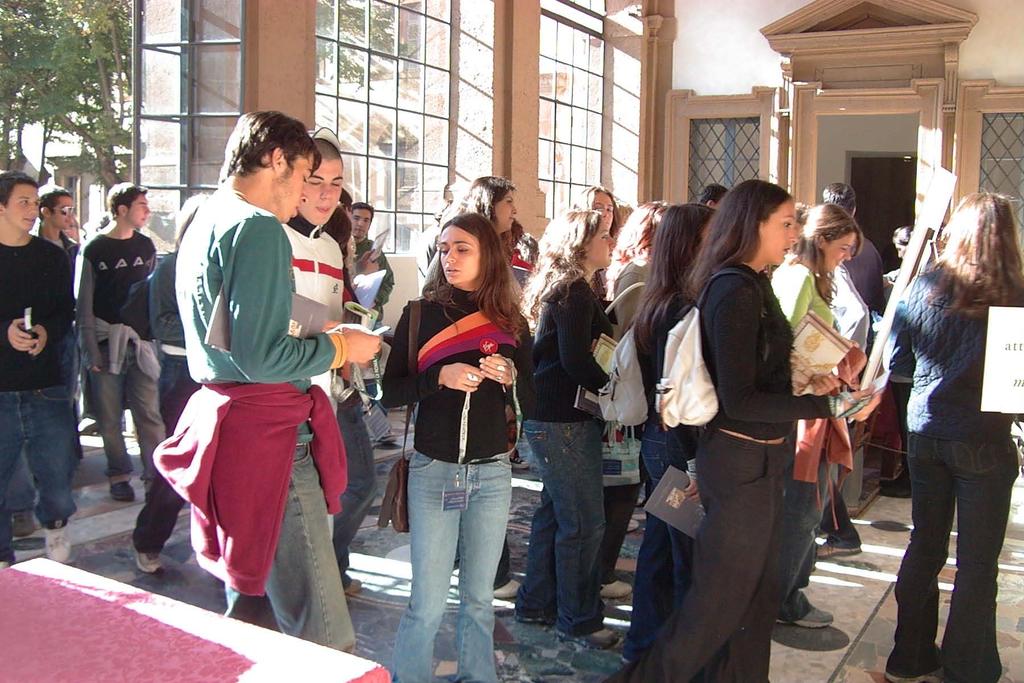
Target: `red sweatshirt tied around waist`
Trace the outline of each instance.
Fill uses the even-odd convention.
[[[191,397],[178,423],[175,434],[161,443],[154,453],[154,464],[175,490],[192,505],[192,542],[200,565],[240,593],[263,596],[276,549],[286,503],[299,425],[309,420],[314,436],[310,448],[320,479],[329,513],[341,512],[340,497],[347,485],[347,467],[344,447],[333,408],[326,394],[315,385],[305,394],[289,383],[205,385]]]

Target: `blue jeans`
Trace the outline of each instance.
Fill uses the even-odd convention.
[[[333,541],[334,551],[343,582],[346,582],[346,573],[349,567],[349,548],[375,498],[376,492],[376,478],[373,449],[363,417],[362,402],[357,400],[351,405],[338,405],[336,414],[346,451],[348,484],[341,497],[342,512],[334,516]]]
[[[72,495],[71,483],[76,461],[73,454],[73,443],[77,436],[67,392],[63,385],[28,391],[0,392],[0,510],[6,509],[6,497],[10,479],[24,450],[30,472],[36,481],[39,494],[35,510],[36,516],[44,527],[52,528],[62,525],[76,510]],[[0,561],[13,562],[11,518],[9,514],[0,514]]]
[[[330,542],[327,509],[319,475],[307,444],[300,444],[296,449],[281,529],[264,596],[245,595],[226,587],[227,616],[269,628],[278,628],[283,633],[339,650],[350,651],[355,645],[355,635]]]
[[[155,475],[152,458],[154,449],[165,437],[163,422],[160,416],[157,379],[149,376],[138,365],[133,347],[129,345],[121,374],[90,371],[90,383],[93,407],[96,412],[99,432],[102,438],[108,466],[105,472],[112,483],[129,480],[132,472],[132,465],[122,433],[122,416],[126,401],[136,427],[144,470],[143,478],[149,480]]]
[[[822,507],[828,509],[830,493],[830,468],[826,462],[819,463],[817,484],[794,480],[793,461],[791,457],[784,476],[783,521],[779,563],[779,573],[782,601],[778,617],[784,621],[796,621],[806,616],[813,607],[803,591],[809,584],[809,579],[814,567],[816,556],[815,540],[822,517]],[[791,446],[795,447],[792,441],[787,441]]]
[[[61,379],[66,388],[72,408],[75,428],[77,433],[78,415],[77,400],[78,386],[79,360],[76,336],[73,329],[58,342]],[[7,509],[12,512],[29,511],[34,507],[36,492],[26,459],[21,458],[7,488]],[[83,456],[81,445],[76,433],[73,443],[73,453],[79,461]]]
[[[569,423],[557,423],[526,420],[523,429],[533,453],[531,462],[543,480],[540,504],[533,516],[528,552],[526,577],[518,595],[516,611],[521,616],[554,620],[558,630],[569,636],[588,635],[603,627],[603,607],[600,597],[600,571],[598,557],[605,526],[603,499],[601,425],[596,421]]]
[[[409,605],[401,620],[395,641],[392,675],[396,683],[432,682],[434,641],[444,613],[457,545],[462,546],[459,573],[459,609],[456,636],[458,666],[455,681],[497,682],[493,642],[494,614],[492,603],[494,576],[502,550],[511,496],[511,466],[506,458],[499,458],[497,462],[462,466],[433,459],[415,452],[409,464],[408,492],[412,570],[413,578]],[[467,510],[443,510],[443,493],[454,485],[457,472],[461,472],[462,483],[468,494]]]
[[[638,554],[634,581],[631,623],[623,648],[623,657],[630,661],[635,660],[654,643],[661,628],[673,610],[680,606],[689,587],[693,568],[693,540],[653,515],[647,514],[643,539]],[[675,446],[680,442],[676,432],[662,431],[659,418],[655,415],[645,426],[641,448],[641,456],[648,474],[647,495],[652,492],[670,466],[686,471],[688,458],[696,457],[696,428],[677,427],[688,436],[685,450]]]
[[[27,459],[22,456],[18,456],[15,467],[12,473],[6,490],[7,494],[4,512],[9,513],[31,510],[34,505],[36,492],[28,466]]]
[[[1013,485],[1018,475],[1017,457],[1007,437],[1005,444],[979,444],[938,440],[911,432],[909,439],[908,459],[912,486],[912,515],[914,528],[899,573],[895,591],[899,609],[894,648],[885,667],[892,673],[910,676],[931,672],[942,665],[945,681],[952,683],[985,683],[998,681],[1002,671],[996,640],[996,607],[998,559],[1003,544]],[[946,562],[954,510],[958,518],[957,570],[940,654],[936,644],[939,596],[937,577]]]

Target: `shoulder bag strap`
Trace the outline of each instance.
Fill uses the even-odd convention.
[[[421,309],[421,299],[415,299],[410,302],[410,312],[408,346],[408,361],[407,372],[413,372],[417,365],[418,361],[418,334],[420,325]],[[405,452],[410,422],[414,404],[406,406],[406,413],[405,426],[403,440],[403,453]]]

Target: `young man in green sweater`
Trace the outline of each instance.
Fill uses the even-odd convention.
[[[303,184],[320,159],[303,123],[278,112],[262,111],[242,115],[228,141],[221,186],[200,208],[178,251],[176,286],[190,374],[200,384],[292,384],[302,392],[310,390],[310,378],[348,362],[365,363],[379,351],[380,339],[357,326],[301,338],[289,335],[292,300],[292,251],[282,225],[296,215]],[[311,429],[309,421],[299,424],[283,517],[270,570],[264,585],[266,595],[243,594],[227,585],[228,616],[266,625],[275,623],[285,633],[341,650],[351,650],[355,642],[328,527],[325,496],[314,457],[310,456]],[[219,495],[241,495],[249,485],[244,482],[222,482],[228,489]],[[258,451],[245,455],[256,465],[277,455]],[[261,423],[254,419],[249,438],[260,441]],[[222,325],[214,320],[220,315],[227,316]],[[268,514],[278,514],[271,506],[264,506]],[[220,329],[226,338],[214,339]]]
[[[369,235],[371,226],[375,215],[374,206],[364,202],[357,202],[352,205],[352,236],[355,243],[356,253],[356,266],[357,274],[368,274],[380,271],[386,271],[372,307],[378,311],[378,320],[383,320],[383,307],[388,301],[395,285],[394,274],[384,253],[374,248],[374,240]]]

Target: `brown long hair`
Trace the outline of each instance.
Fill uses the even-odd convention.
[[[829,243],[854,232],[857,237],[857,251],[863,242],[863,235],[854,217],[838,204],[819,204],[807,210],[801,235],[793,251],[794,261],[808,268],[814,279],[815,287],[820,296],[831,306],[834,293],[834,274],[830,271],[826,272],[823,261],[823,253],[818,243],[819,239]]]
[[[649,257],[655,238],[655,233],[669,205],[662,201],[652,201],[640,205],[633,211],[623,227],[615,246],[611,263],[606,273],[609,299],[613,299],[615,284],[626,265],[639,259],[646,261]]]
[[[760,245],[760,224],[766,220],[783,204],[792,199],[787,191],[775,184],[756,179],[741,182],[725,195],[712,218],[704,241],[688,280],[687,295],[690,300],[696,301],[705,285],[713,274],[724,267],[740,265],[755,256]]]
[[[688,203],[668,207],[655,234],[650,265],[650,274],[633,324],[634,336],[637,346],[641,351],[650,352],[653,347],[656,326],[664,320],[673,305],[687,302],[686,291],[687,278],[703,239],[704,232],[715,210],[703,204]]]
[[[593,210],[593,203],[594,199],[597,194],[605,194],[611,199],[612,207],[612,223],[610,229],[610,234],[613,239],[617,239],[622,225],[620,215],[619,204],[613,192],[605,187],[596,185],[592,185],[583,189],[577,197],[572,208],[574,210],[586,211]]]
[[[601,212],[590,210],[571,210],[550,221],[539,243],[539,258],[536,268],[525,289],[523,305],[527,320],[533,325],[538,321],[542,304],[546,301],[564,297],[570,285],[585,276],[584,263],[587,245],[599,234],[601,220]]]
[[[933,296],[944,296],[952,310],[973,317],[983,316],[989,306],[1013,305],[1024,290],[1024,271],[1016,221],[1011,203],[1007,196],[986,192],[969,194],[961,200],[944,231],[946,243],[936,262],[938,281]]]
[[[449,227],[457,227],[474,236],[478,241],[480,249],[480,286],[469,295],[485,316],[501,329],[517,336],[527,329],[527,324],[518,305],[520,293],[496,231],[488,219],[477,213],[462,213],[448,220],[442,227],[442,232]],[[425,300],[445,305],[453,304],[453,288],[445,276],[441,267],[432,268],[424,285],[422,294]],[[443,258],[439,251],[439,264]]]

